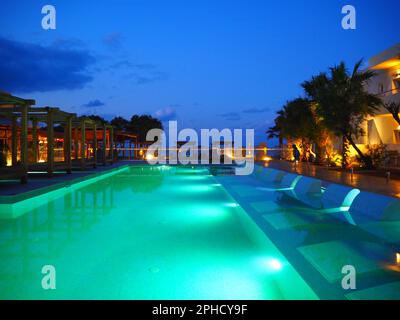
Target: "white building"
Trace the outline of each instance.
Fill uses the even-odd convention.
[[[397,44],[369,59],[368,64],[368,68],[376,72],[376,76],[368,83],[368,90],[372,93],[378,95],[385,102],[400,102],[400,44]],[[364,144],[378,144],[382,143],[386,145],[388,150],[396,151],[400,153],[400,125],[396,122],[391,114],[382,106],[379,111],[375,116],[368,119],[365,129],[367,134],[360,142]]]

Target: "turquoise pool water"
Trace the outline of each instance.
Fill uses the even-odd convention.
[[[0,299],[318,299],[315,292],[272,241],[243,208],[242,203],[235,200],[224,186],[228,186],[241,197],[245,206],[252,203],[244,199],[253,180],[229,180],[237,177],[216,178],[210,175],[206,168],[158,167],[131,167],[123,168],[117,172],[25,201],[14,207],[11,215],[0,220]],[[56,290],[43,290],[41,283],[43,276],[41,272],[44,265],[53,265],[56,271]],[[270,208],[278,208],[271,193],[268,197]]]
[[[400,227],[399,212],[394,211],[379,217],[378,212],[384,208],[377,204],[381,196],[377,195],[363,196],[362,210],[373,209],[368,212],[345,211],[346,207],[331,210],[315,209],[287,195],[292,191],[278,191],[282,186],[261,180],[252,176],[234,176],[218,177],[219,181],[264,232],[321,299],[400,299],[400,263],[396,262],[396,252],[400,252]],[[342,281],[346,273],[343,273],[343,267],[349,265],[355,268],[355,289],[343,290]],[[331,194],[331,200],[336,201],[335,196]],[[340,200],[340,194],[335,195]]]

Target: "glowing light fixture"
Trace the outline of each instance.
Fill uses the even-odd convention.
[[[277,259],[270,259],[268,262],[268,266],[272,269],[278,271],[282,269],[282,265],[280,261]]]
[[[150,161],[155,159],[155,157],[153,155],[149,154],[146,155],[146,160],[150,160]]]
[[[227,206],[230,207],[237,207],[241,206],[237,203],[233,202],[229,203],[227,203]]]
[[[396,264],[399,265],[400,265],[400,253],[396,253]]]

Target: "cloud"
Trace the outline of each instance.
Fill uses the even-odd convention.
[[[94,99],[96,100],[91,100],[87,103],[82,105],[84,107],[89,108],[93,108],[100,107],[105,105],[105,103],[104,103],[98,99]]]
[[[76,38],[69,38],[57,37],[53,42],[53,46],[54,46],[60,49],[68,49],[81,48],[85,47],[85,43],[81,40]]]
[[[141,85],[163,80],[165,80],[170,76],[165,72],[157,70],[157,66],[153,64],[149,63],[135,63],[127,59],[123,59],[116,62],[110,65],[110,69],[115,70],[123,70],[127,72],[121,78],[125,80],[130,80],[136,85]]]
[[[163,72],[155,71],[157,72],[152,72],[147,74],[133,73],[126,74],[123,79],[131,80],[134,84],[139,85],[147,84],[150,83],[158,81],[165,80],[168,78],[168,74]]]
[[[156,67],[156,65],[149,63],[134,63],[130,61],[125,59],[126,60],[122,60],[118,61],[110,66],[110,68],[115,69],[125,68],[131,69],[144,70],[155,69]]]
[[[246,109],[241,112],[245,113],[249,113],[247,114],[254,113],[252,114],[258,113],[262,113],[270,111],[271,110],[267,107],[263,108],[252,108]]]
[[[110,48],[115,49],[121,47],[122,43],[122,37],[121,33],[117,32],[113,32],[106,34],[103,38],[103,43]]]
[[[167,121],[176,120],[177,116],[176,112],[173,108],[169,107],[165,107],[167,108],[160,109],[155,112],[155,117],[159,119],[159,120],[163,122]]]
[[[64,89],[69,90],[82,88],[93,79],[88,71],[88,67],[95,63],[95,58],[85,50],[75,50],[63,47],[47,46],[10,40],[0,37],[0,84],[5,91],[22,93],[51,91]]]
[[[226,119],[225,120],[233,121],[237,121],[241,119],[241,116],[236,112],[230,112],[226,113],[217,115]]]

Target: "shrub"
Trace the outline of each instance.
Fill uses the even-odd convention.
[[[366,146],[367,151],[365,152],[366,161],[359,158],[358,159],[365,167],[370,168],[370,167],[376,169],[382,167],[382,164],[387,160],[388,156],[387,150],[385,145],[383,144],[375,144],[371,145]]]

